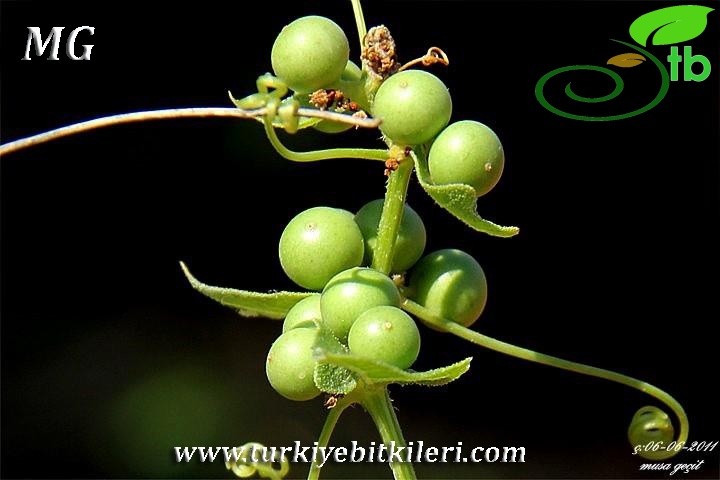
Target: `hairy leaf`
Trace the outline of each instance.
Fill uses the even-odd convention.
[[[251,317],[265,317],[273,319],[283,319],[289,310],[299,301],[313,294],[313,292],[283,292],[263,293],[206,285],[195,278],[184,263],[179,263],[186,277],[194,289],[223,305],[236,309],[241,315]]]
[[[315,368],[314,373],[314,381],[316,386],[323,392],[336,395],[340,394],[344,395],[350,393],[357,385],[354,373],[342,366],[330,363],[318,363]],[[332,334],[333,333],[320,322],[316,324],[319,332],[315,345],[315,349],[316,355],[322,352],[331,352],[334,354],[345,355],[349,350]]]
[[[349,353],[337,353],[319,349],[315,351],[319,363],[327,363],[341,366],[352,371],[367,384],[388,384],[392,383],[403,384],[413,384],[427,386],[438,386],[452,382],[468,371],[472,358],[467,358],[449,366],[423,372],[417,372],[410,370],[403,370],[383,362]]]
[[[426,160],[412,152],[415,163],[417,177],[424,190],[443,208],[470,227],[477,231],[499,237],[511,237],[519,233],[519,228],[512,226],[502,226],[481,218],[477,211],[477,197],[476,192],[471,186],[463,184],[433,185],[430,181],[430,176]]]

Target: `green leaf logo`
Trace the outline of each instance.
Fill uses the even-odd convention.
[[[652,45],[667,45],[685,42],[699,36],[707,26],[707,14],[715,9],[696,5],[682,5],[659,9],[640,16],[631,25],[629,29],[630,36],[640,45],[647,46],[647,41],[653,33],[652,40]]]

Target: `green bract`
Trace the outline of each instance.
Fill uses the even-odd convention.
[[[303,328],[297,328],[284,333],[273,343],[268,354],[266,364],[266,375],[273,388],[283,396],[291,400],[301,401],[313,399],[321,393],[316,386],[313,379],[313,375],[316,363],[312,351],[317,335],[317,329]]]
[[[351,326],[360,315],[371,308],[384,305],[399,306],[401,299],[397,288],[390,278],[375,270],[368,268],[353,268],[342,272],[331,279],[327,284],[322,293],[320,302],[323,321],[339,340],[344,342],[347,338]]]
[[[476,260],[466,253],[456,249],[447,249],[433,252],[420,260],[410,273],[409,282],[410,298],[427,308],[434,314],[467,327],[473,324],[481,314],[485,306],[487,298],[487,281],[483,270]]]
[[[299,326],[305,327],[306,326],[311,327],[315,324],[311,322],[317,322],[321,321],[320,306],[320,294],[314,294],[300,301],[288,312],[283,324],[283,333]]]
[[[426,244],[426,230],[420,217],[409,205],[405,204],[403,215],[395,246],[393,258],[392,272],[397,273],[404,272],[414,265],[422,255]],[[355,216],[355,220],[359,226],[365,241],[365,257],[363,263],[368,265],[372,263],[374,252],[377,246],[378,229],[383,207],[383,199],[378,199],[370,202],[363,206]]]
[[[314,207],[300,213],[289,222],[282,234],[279,244],[279,255],[282,268],[291,279],[299,285],[311,290],[321,290],[330,278],[342,271],[360,265],[364,255],[364,241],[360,230],[355,222],[353,214],[345,210],[327,207]]]
[[[396,74],[385,80],[376,93],[373,106],[373,116],[382,119],[381,132],[396,144],[407,145],[422,144],[429,141],[443,129],[449,121],[452,111],[452,103],[450,95],[444,83],[435,76],[427,72],[416,70],[408,70]]]
[[[371,358],[405,369],[409,368],[416,361],[420,348],[420,334],[414,320],[407,314],[398,308],[390,306],[379,306],[370,309],[361,314],[353,324],[350,330],[348,338],[348,346],[351,353]]]
[[[484,195],[496,185],[502,173],[504,165],[504,152],[500,141],[496,134],[484,124],[474,121],[460,121],[450,125],[442,131],[434,141],[430,150],[428,162],[429,170],[433,183],[441,185],[459,183],[469,185],[475,189],[478,196]]]
[[[293,90],[299,93],[307,93],[325,87],[338,80],[345,69],[349,56],[349,46],[347,38],[342,29],[330,19],[319,16],[308,16],[297,19],[283,28],[272,47],[271,60],[274,73]]]

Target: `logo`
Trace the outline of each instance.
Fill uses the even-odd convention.
[[[662,101],[669,89],[670,83],[678,80],[700,82],[708,78],[711,71],[711,65],[707,57],[693,53],[691,46],[685,45],[681,52],[679,46],[672,46],[667,58],[670,68],[669,72],[664,63],[642,47],[647,47],[648,40],[653,45],[671,45],[686,42],[699,36],[707,26],[707,16],[713,9],[705,6],[683,5],[664,8],[650,12],[639,17],[629,27],[629,35],[638,45],[614,39],[609,40],[627,47],[634,52],[615,55],[607,61],[608,65],[623,68],[629,68],[650,63],[658,69],[661,80],[660,90],[649,103],[628,113],[605,116],[592,116],[569,113],[554,106],[545,98],[544,87],[550,79],[565,72],[581,70],[599,72],[609,76],[614,81],[615,87],[609,94],[597,97],[589,97],[576,94],[568,82],[564,90],[566,96],[575,101],[585,103],[599,103],[611,100],[620,95],[624,88],[623,79],[614,71],[605,67],[590,65],[575,65],[558,68],[549,72],[540,78],[535,87],[535,95],[542,106],[556,115],[576,120],[591,121],[606,121],[619,120],[639,115],[653,108]],[[701,68],[693,68],[697,63]]]

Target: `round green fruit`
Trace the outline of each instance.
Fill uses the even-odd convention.
[[[389,277],[373,269],[367,268],[352,268],[338,274],[329,281],[322,293],[320,303],[323,321],[340,341],[345,342],[351,327],[357,318],[363,313],[371,308],[378,306],[399,306],[401,299],[397,288]]]
[[[486,194],[497,184],[503,171],[504,165],[504,154],[502,145],[498,137],[490,128],[483,124],[475,121],[460,121],[450,125],[442,131],[434,141],[429,153],[428,165],[430,174],[434,183],[439,185],[457,183],[467,184],[474,188],[478,196]]]
[[[330,279],[338,273],[361,264],[364,253],[364,243],[361,231],[355,222],[353,214],[345,210],[327,207],[314,207],[300,213],[289,222],[282,234],[279,244],[279,254],[281,265],[288,277],[301,286],[310,290],[321,290]]]
[[[309,93],[334,83],[341,77],[349,58],[349,45],[347,37],[341,28],[330,19],[319,16],[308,16],[297,19],[283,28],[273,44],[271,55],[272,66],[275,74],[293,90],[299,93]]]
[[[411,299],[430,310],[434,314],[467,327],[473,324],[478,318],[484,309],[487,299],[487,281],[483,270],[476,260],[466,253],[456,249],[447,249],[434,252],[422,258],[410,272],[409,281],[409,290]]]
[[[406,203],[396,243],[392,267],[392,273],[398,273],[405,272],[416,263],[423,253],[426,243],[426,231],[420,216]],[[372,262],[377,244],[377,236],[384,200],[379,199],[370,202],[363,206],[355,216],[355,220],[359,226],[365,241],[365,255],[363,263],[369,266]]]
[[[370,309],[361,314],[353,324],[349,332],[348,345],[351,353],[375,359],[395,366],[404,370],[410,367],[414,363],[418,356],[420,348],[420,334],[415,322],[410,316],[398,308],[390,306],[379,306]]]
[[[408,70],[393,75],[384,81],[376,93],[373,105],[373,116],[382,119],[380,129],[393,143],[403,145],[413,145],[426,143],[434,137],[446,126],[450,119],[452,111],[452,101],[447,88],[441,80],[428,72],[416,70]]]
[[[304,327],[314,327],[314,322],[321,322],[320,305],[320,294],[315,293],[301,300],[290,309],[287,314],[283,324],[283,333],[299,326]]]
[[[266,375],[271,385],[279,394],[291,400],[300,401],[309,400],[318,396],[321,392],[316,386],[313,378],[316,362],[313,357],[312,350],[318,333],[317,329],[303,328],[297,328],[283,333],[272,345],[268,354],[266,364]]]

